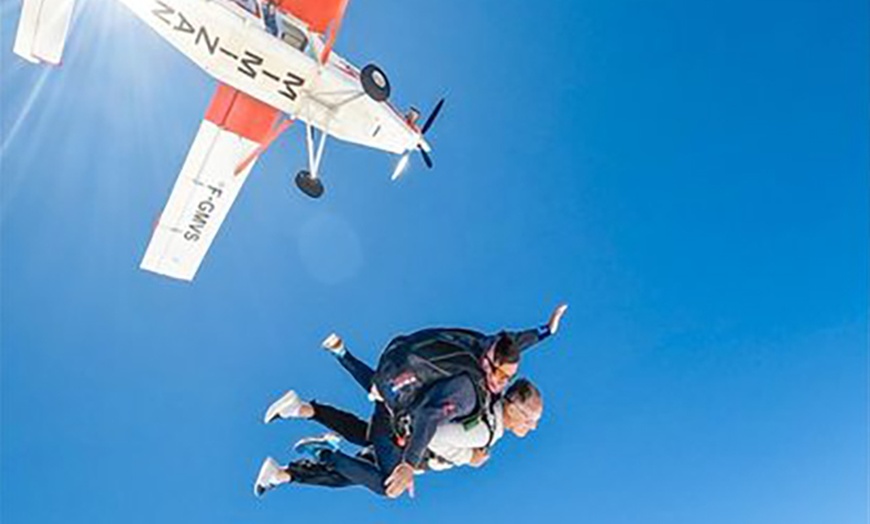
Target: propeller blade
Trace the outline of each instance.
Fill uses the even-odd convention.
[[[421,129],[421,134],[425,134],[431,126],[437,117],[446,99],[442,98],[436,105],[434,109],[425,122]]]
[[[427,167],[431,169],[434,165],[432,160],[429,154],[420,146],[418,146],[418,148]]]
[[[391,180],[395,180],[399,178],[406,168],[409,160],[409,154],[406,154],[401,157],[397,164],[391,177]]]

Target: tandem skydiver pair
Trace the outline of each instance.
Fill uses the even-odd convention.
[[[304,457],[282,465],[269,456],[263,463],[253,487],[257,495],[284,484],[307,484],[333,488],[363,485],[376,494],[396,498],[405,492],[414,493],[414,475],[429,471],[440,471],[463,465],[480,467],[489,459],[492,448],[507,430],[521,438],[536,428],[543,412],[543,399],[539,389],[528,379],[512,380],[516,377],[522,353],[556,332],[568,305],[560,305],[554,309],[547,323],[539,327],[521,331],[503,331],[491,336],[462,328],[430,328],[394,338],[381,354],[377,367],[373,369],[352,354],[338,335],[332,334],[323,341],[323,347],[333,354],[375,403],[374,412],[368,422],[349,412],[315,401],[305,401],[294,391],[289,391],[267,408],[264,421],[269,423],[279,419],[310,419],[328,428],[333,433],[299,440],[294,449]],[[341,450],[339,444],[342,439],[359,448],[353,456]]]

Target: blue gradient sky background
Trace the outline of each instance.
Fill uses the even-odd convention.
[[[391,77],[397,102],[427,109],[444,93],[449,103],[432,134],[437,169],[427,173],[418,162],[399,183],[388,182],[393,160],[371,151],[330,142],[325,165],[328,198],[313,203],[293,189],[290,178],[305,159],[300,128],[286,133],[257,165],[192,286],[138,271],[153,220],[162,208],[212,93],[214,82],[112,0],[84,2],[61,69],[47,73],[10,53],[20,2],[2,0],[0,22],[2,311],[2,522],[9,523],[460,522],[742,523],[865,523],[867,518],[868,10],[866,1],[642,2],[634,0],[544,1],[351,2],[337,50],[357,63],[377,60]],[[288,387],[365,412],[368,402],[316,343],[332,329],[370,360],[393,334],[432,324],[456,324],[491,330],[541,323],[559,300],[572,304],[561,333],[529,357],[523,367],[545,390],[547,413],[539,430],[526,440],[505,439],[486,468],[422,477],[416,500],[382,501],[361,490],[282,489],[259,501],[251,495],[251,480],[266,453],[286,460],[288,443],[317,429],[305,423],[260,424],[266,404]]]

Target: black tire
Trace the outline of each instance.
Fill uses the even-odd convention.
[[[323,195],[325,188],[320,178],[312,177],[309,171],[305,170],[300,170],[295,177],[295,182],[298,188],[306,195],[314,199],[318,199]]]
[[[376,65],[372,64],[368,64],[361,70],[360,79],[362,86],[366,94],[375,101],[381,102],[388,99],[391,91],[389,80],[384,72]]]

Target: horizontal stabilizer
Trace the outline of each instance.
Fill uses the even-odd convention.
[[[56,65],[60,63],[71,20],[74,7],[74,0],[24,0],[13,50],[18,55],[27,60],[35,63],[44,62]]]

